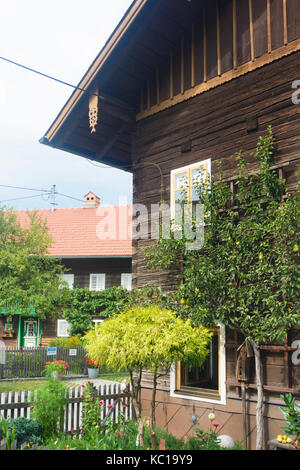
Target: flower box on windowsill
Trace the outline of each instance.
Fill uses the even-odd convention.
[[[14,336],[14,334],[2,333],[0,333],[0,337],[3,338],[13,338]]]

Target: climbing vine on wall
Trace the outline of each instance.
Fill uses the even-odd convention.
[[[91,291],[86,288],[76,288],[70,291],[69,299],[67,307],[64,310],[64,318],[72,324],[70,334],[73,335],[82,335],[91,328],[92,324],[93,318],[108,318],[121,312],[130,301],[131,297],[131,293],[127,290],[121,287],[113,287],[100,291]]]

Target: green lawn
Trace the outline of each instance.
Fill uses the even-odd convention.
[[[99,379],[104,380],[119,382],[121,383],[125,378],[128,381],[126,382],[130,382],[130,376],[125,374],[123,375],[113,375],[99,376]]]
[[[0,381],[0,393],[6,392],[32,391],[38,389],[45,383],[45,379],[38,380],[34,380],[14,381]],[[118,382],[122,382],[126,378],[129,382],[129,377],[125,375],[108,375],[106,376],[99,376],[99,379]],[[74,384],[71,380],[69,381],[65,381],[66,385],[69,387],[79,386],[81,384],[79,383]],[[86,380],[86,378],[82,378],[82,381]]]
[[[0,384],[0,393],[6,392],[10,392],[17,391],[15,392],[24,391],[32,391],[38,389],[41,385],[45,383],[45,380],[41,379],[42,380],[14,381],[1,381]]]

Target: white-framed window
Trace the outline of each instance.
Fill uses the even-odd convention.
[[[68,285],[69,289],[73,289],[74,283],[74,274],[63,274],[61,277],[61,281],[64,282],[66,282]]]
[[[214,334],[210,346],[210,352],[205,362],[199,367],[192,365],[189,367],[183,365],[179,362],[173,365],[170,377],[171,381],[170,386],[170,396],[180,398],[210,403],[226,404],[226,361],[225,338],[225,326],[219,325],[213,330]]]
[[[121,276],[121,286],[126,289],[129,290],[133,289],[132,288],[132,274],[130,273],[122,273]]]
[[[93,319],[94,328],[96,329],[96,328],[99,324],[104,322],[104,320],[102,319]]]
[[[98,335],[96,328],[97,330],[97,327],[99,324],[104,322],[104,319],[93,319],[94,327],[94,328],[96,332],[96,336],[99,336],[99,333]]]
[[[175,218],[175,205],[185,203],[183,202],[196,203],[199,199],[199,186],[209,181],[211,174],[211,160],[208,159],[203,161],[199,162],[180,168],[171,171],[171,217]]]
[[[103,274],[90,274],[90,287],[89,285],[90,291],[97,291],[104,290],[105,288],[105,283],[106,275],[102,273]]]
[[[65,320],[63,319],[58,319],[57,322],[57,336],[60,337],[69,337],[69,333],[71,326],[71,324]]]

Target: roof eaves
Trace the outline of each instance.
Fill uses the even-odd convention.
[[[127,11],[118,25],[115,29],[110,37],[78,85],[79,90],[76,88],[70,97],[46,133],[40,140],[41,144],[51,145],[51,142],[62,126],[67,118],[81,99],[84,94],[83,90],[87,90],[92,83],[94,79],[124,35],[128,30],[140,12],[149,0],[134,0],[134,1]]]

